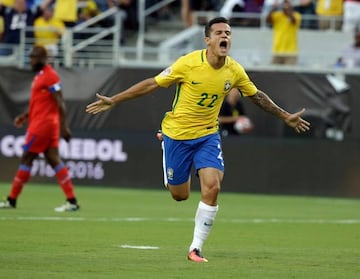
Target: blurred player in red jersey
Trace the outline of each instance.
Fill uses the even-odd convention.
[[[67,141],[71,138],[71,133],[66,120],[66,111],[61,89],[61,82],[57,73],[47,61],[47,53],[45,47],[35,46],[30,53],[30,61],[33,71],[37,73],[33,80],[31,90],[31,96],[27,110],[15,118],[14,125],[19,128],[28,120],[28,125],[23,150],[24,150],[19,167],[14,178],[10,193],[5,201],[0,201],[0,208],[15,208],[17,200],[25,184],[29,179],[33,160],[37,158],[40,153],[43,153],[47,161],[55,171],[57,180],[61,187],[66,197],[66,203],[54,210],[58,212],[71,211],[75,211],[79,209],[78,203],[74,193],[74,188],[67,168],[62,161],[59,154],[59,141],[61,136]]]

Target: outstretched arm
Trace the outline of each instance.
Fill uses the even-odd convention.
[[[86,112],[92,114],[96,114],[100,112],[105,111],[111,108],[115,105],[125,101],[139,97],[150,93],[157,89],[160,86],[156,82],[154,78],[150,78],[142,81],[121,92],[116,94],[111,97],[104,96],[97,93],[96,96],[98,100],[86,106]]]
[[[255,95],[249,97],[251,101],[257,105],[264,110],[283,120],[286,124],[295,129],[295,131],[299,133],[304,132],[310,129],[310,123],[300,117],[305,112],[305,108],[293,114],[291,114],[280,107],[273,102],[268,95],[263,92],[259,90]]]

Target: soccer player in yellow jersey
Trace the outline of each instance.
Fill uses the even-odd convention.
[[[191,168],[194,167],[200,180],[201,190],[201,198],[196,213],[193,240],[189,248],[188,259],[195,262],[208,262],[201,254],[201,249],[211,230],[218,208],[217,200],[224,171],[221,143],[218,127],[218,115],[224,98],[232,88],[238,88],[243,96],[249,97],[253,102],[266,111],[281,119],[298,132],[304,132],[309,129],[310,124],[301,117],[305,109],[292,114],[279,107],[263,92],[257,89],[248,76],[242,66],[228,55],[231,44],[231,28],[227,20],[222,17],[211,19],[205,26],[205,37],[206,49],[194,51],[187,55],[181,57],[172,65],[154,77],[146,79],[111,97],[97,94],[98,100],[88,105],[85,110],[91,114],[96,114],[109,109],[122,102],[148,94],[160,87],[167,87],[173,84],[177,84],[175,96],[171,110],[165,114],[162,124],[163,139],[162,143],[163,153],[164,181],[172,196],[177,202],[188,199],[190,192],[190,180]]]

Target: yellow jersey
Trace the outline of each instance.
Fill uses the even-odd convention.
[[[13,7],[15,3],[15,0],[2,0],[1,3],[3,5],[7,7]]]
[[[208,62],[206,56],[206,49],[194,51],[181,57],[173,64],[155,77],[157,84],[162,87],[168,87],[173,84],[176,84],[176,91],[171,111],[166,112],[162,122],[162,130],[164,134],[175,140],[188,140],[198,138],[218,132],[218,115],[225,96],[229,93],[232,88],[238,88],[243,96],[250,96],[256,94],[257,88],[249,78],[242,66],[232,58],[227,55],[225,65],[218,69],[214,69]]]
[[[301,23],[301,16],[299,12],[294,11],[295,22],[294,24],[290,22],[288,17],[284,13],[283,11],[276,11],[272,13],[273,31],[273,46],[272,51],[276,54],[289,54],[293,55],[298,53],[298,44],[297,33],[300,27]]]
[[[78,19],[77,13],[78,5],[78,1],[76,0],[59,0],[61,1],[56,1],[54,9],[54,18],[56,18],[65,22],[73,22],[75,23]]]
[[[4,21],[3,17],[0,16],[0,33],[3,33],[4,31]]]
[[[87,17],[93,17],[99,14],[100,12],[95,1],[93,0],[88,0],[87,2],[86,0],[86,5],[81,9],[81,13],[85,15]]]
[[[65,26],[63,22],[62,21],[55,18],[51,18],[51,19],[47,21],[44,18],[40,17],[35,20],[34,24],[35,32],[35,44],[38,45],[44,46],[49,45],[58,44],[59,41],[61,36],[65,31]]]
[[[316,9],[316,13],[317,15],[326,16],[339,16],[343,15],[343,1],[341,0],[318,0],[317,2]]]

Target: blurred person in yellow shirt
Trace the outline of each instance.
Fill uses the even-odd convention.
[[[79,15],[79,19],[85,21],[91,18],[96,16],[96,15],[100,14],[100,10],[99,10],[97,5],[95,1],[93,0],[85,0],[87,1],[82,1],[83,3],[80,10]]]
[[[0,18],[0,43],[1,41],[3,36],[4,30],[4,19],[1,15]],[[8,7],[12,7],[14,4],[15,0],[3,0],[1,1],[0,1],[2,5]]]
[[[41,17],[37,18],[34,23],[35,33],[34,31],[35,37],[35,45],[39,46],[43,46],[47,49],[49,58],[58,54],[58,48],[59,42],[61,37],[65,31],[65,24],[61,20],[54,18],[53,13],[54,15],[53,8],[49,5],[44,11]]]
[[[318,28],[323,30],[328,29],[342,30],[341,29],[342,22],[341,18],[343,14],[343,0],[318,0],[317,2],[316,9],[316,13],[319,17],[318,26]],[[338,17],[340,19],[335,19],[334,17]]]
[[[4,30],[2,36],[0,48],[0,56],[6,56],[10,55],[14,53],[15,49],[20,43],[21,32],[27,27],[32,27],[34,23],[34,20],[40,16],[45,8],[50,4],[51,0],[43,0],[40,5],[33,8],[28,8],[26,0],[15,0],[13,7],[4,6],[2,0],[0,0],[0,15],[3,19]],[[26,37],[33,37],[33,31],[26,31]]]
[[[4,19],[1,15],[0,18],[0,41],[1,43],[4,31]],[[13,7],[14,5],[15,0],[2,0],[1,2],[0,0],[1,4],[2,5],[8,7]]]
[[[293,7],[289,0],[284,0],[282,4],[281,8],[283,9],[279,10],[279,5],[275,1],[273,8],[268,15],[266,19],[267,23],[271,24],[273,29],[273,40],[272,49],[273,55],[272,64],[282,64],[293,65],[297,64],[298,50],[298,44],[297,35],[300,28],[301,22],[301,14],[293,10]]]
[[[0,41],[1,43],[4,31],[4,22],[3,17],[0,17]]]
[[[1,5],[8,7],[13,7],[15,3],[15,0],[1,0],[0,3],[1,1]]]
[[[54,18],[63,21],[66,27],[72,27],[76,25],[78,20],[78,0],[58,0],[55,2],[54,11]]]

